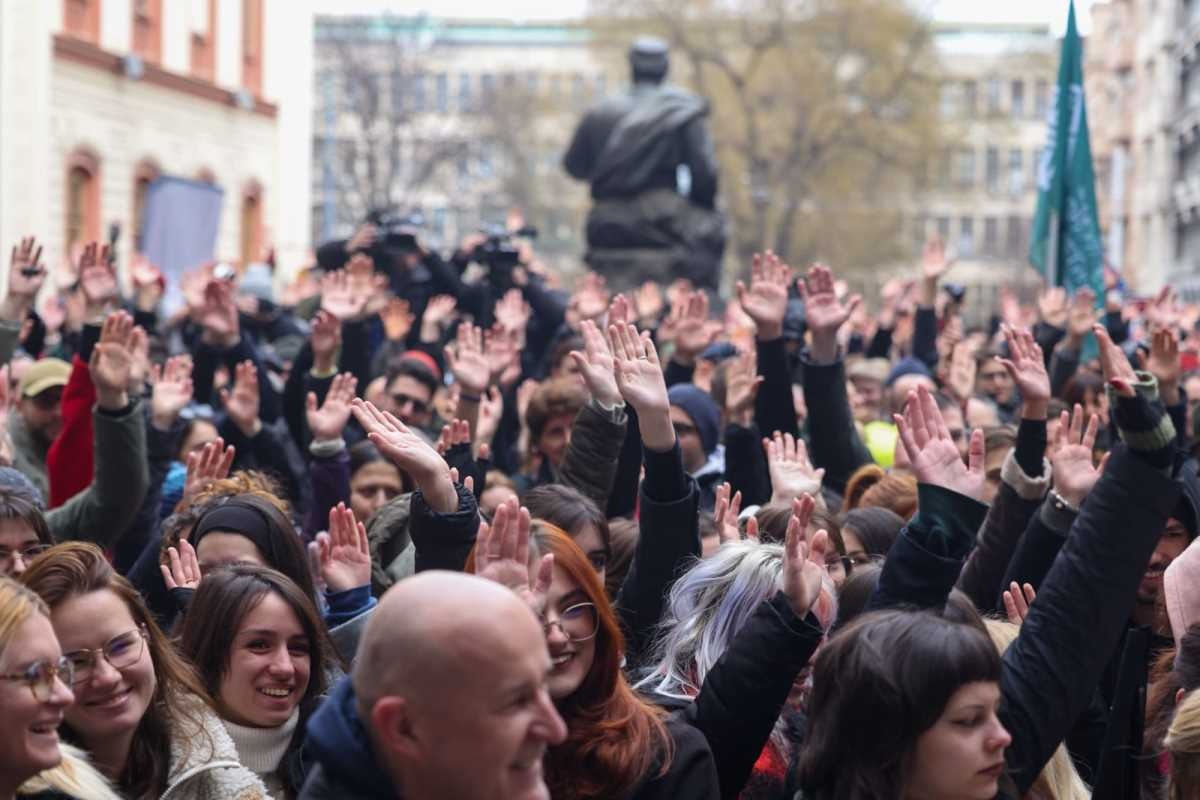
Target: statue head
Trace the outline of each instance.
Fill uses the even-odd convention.
[[[633,42],[628,55],[634,83],[661,83],[667,74],[669,65],[668,45],[665,41],[656,37],[640,37]]]

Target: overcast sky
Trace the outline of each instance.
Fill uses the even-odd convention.
[[[474,17],[491,18],[501,17],[519,20],[555,20],[579,17],[586,12],[587,0],[497,0],[313,0],[317,13],[375,13],[389,10],[400,15],[424,12],[437,16],[464,18]],[[1006,0],[1002,4],[983,0],[913,0],[918,8],[930,9],[937,19],[947,21],[1008,22],[1049,22],[1058,34],[1065,28],[1068,0]],[[1088,11],[1093,0],[1076,0],[1080,31],[1086,34],[1090,27]]]

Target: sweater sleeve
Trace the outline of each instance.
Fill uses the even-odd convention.
[[[763,381],[756,398],[755,419],[760,431],[770,435],[775,431],[790,433],[798,439],[800,435],[792,392],[792,382],[787,360],[785,339],[781,337],[772,340],[757,342],[757,370]]]
[[[862,466],[874,462],[862,441],[855,426],[847,392],[844,363],[840,359],[830,364],[819,364],[808,359],[806,354],[803,358],[803,388],[809,415],[809,452],[814,466],[826,469],[825,484],[839,493],[844,492],[846,483],[854,472]]]
[[[47,469],[50,486],[49,508],[56,508],[88,487],[92,480],[93,427],[91,410],[96,401],[96,392],[91,380],[87,362],[77,356],[72,360],[72,370],[62,396],[62,428],[47,453]]]

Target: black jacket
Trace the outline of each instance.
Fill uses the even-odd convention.
[[[673,743],[673,757],[665,774],[658,776],[659,766],[652,767],[640,783],[623,800],[718,800],[718,777],[713,755],[705,738],[698,730],[677,713],[666,719],[666,726]]]
[[[813,422],[808,426],[809,438],[809,453],[814,467],[825,468],[825,485],[843,495],[846,483],[857,469],[874,461],[863,443],[855,426],[847,393],[844,363],[841,358],[829,364],[819,364],[811,360],[806,351],[802,354],[803,374],[803,389],[809,418]]]

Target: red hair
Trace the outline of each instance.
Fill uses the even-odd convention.
[[[624,638],[602,583],[585,554],[566,533],[551,524],[535,521],[531,550],[553,554],[555,566],[562,569],[596,607],[599,622],[593,663],[578,690],[556,704],[569,730],[565,743],[548,749],[545,761],[546,782],[553,798],[623,797],[658,765],[657,775],[665,774],[673,756],[673,743],[663,721],[665,713],[639,696],[628,684],[620,665],[624,654]],[[474,571],[474,552],[467,562],[467,571]]]

